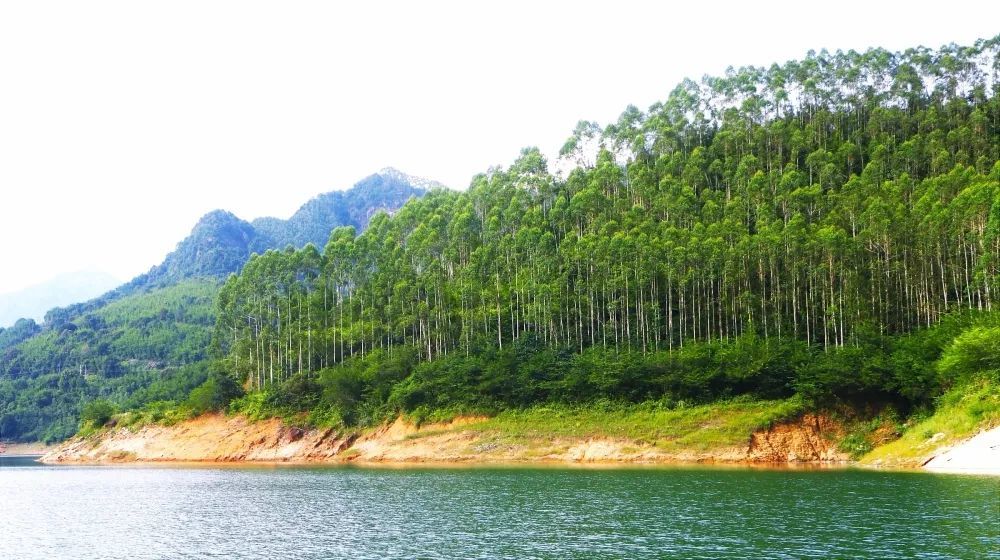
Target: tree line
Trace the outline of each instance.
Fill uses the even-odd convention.
[[[375,352],[414,351],[419,361],[469,354],[489,344],[501,350],[528,336],[546,348],[649,353],[679,349],[693,343],[727,342],[746,335],[799,341],[827,350],[859,345],[867,334],[892,335],[932,326],[957,309],[989,311],[996,307],[1000,253],[1000,41],[1000,36],[965,47],[809,54],[804,60],[763,68],[730,69],[725,76],[684,82],[646,112],[631,107],[606,128],[582,121],[562,149],[555,173],[537,148],[525,149],[514,163],[476,176],[467,192],[435,191],[390,215],[376,216],[361,236],[351,228],[336,228],[322,251],[313,246],[258,254],[224,284],[219,298],[215,344],[228,369],[253,388],[263,388],[297,374],[308,375]]]

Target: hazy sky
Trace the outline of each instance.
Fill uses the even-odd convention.
[[[247,219],[263,215],[286,217],[311,196],[346,186],[386,165],[464,189],[473,174],[512,160],[524,145],[555,153],[580,119],[610,122],[630,103],[644,108],[665,97],[681,78],[721,73],[729,65],[765,65],[803,56],[809,48],[856,49],[966,43],[1000,32],[997,2],[876,2],[779,3],[751,2],[511,2],[349,2],[168,1],[0,1],[0,292],[10,291],[74,269],[99,269],[125,280],[159,262],[205,212],[222,206]]]

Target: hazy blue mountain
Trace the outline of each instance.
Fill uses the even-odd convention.
[[[51,308],[93,298],[120,284],[119,280],[107,273],[98,271],[82,271],[62,274],[48,281],[13,292],[0,295],[0,328],[12,326],[19,318],[26,318],[41,321],[46,312]]]
[[[300,248],[310,242],[321,249],[326,245],[332,227],[353,225],[359,232],[364,229],[373,215],[380,211],[392,212],[412,197],[419,197],[432,188],[444,188],[439,183],[413,177],[392,168],[386,168],[361,180],[348,190],[329,192],[318,196],[307,202],[287,220],[270,217],[256,219],[251,223],[262,241],[268,248],[283,248],[288,245]]]
[[[352,225],[359,231],[363,230],[372,216],[381,211],[393,212],[411,198],[422,196],[428,188],[442,186],[436,183],[412,177],[392,168],[387,168],[363,179],[347,190],[324,193],[305,203],[288,220],[272,217],[259,218],[250,223],[226,211],[216,210],[203,216],[192,231],[162,263],[147,274],[147,284],[166,285],[186,278],[223,277],[239,270],[251,254],[288,246],[301,247],[311,242],[322,250],[332,229],[339,226]]]

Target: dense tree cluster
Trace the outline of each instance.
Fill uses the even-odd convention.
[[[525,149],[513,165],[477,176],[466,193],[434,191],[391,216],[377,216],[362,235],[349,228],[334,229],[325,248],[267,252],[254,258],[224,285],[219,299],[216,341],[230,371],[256,389],[378,354],[388,363],[400,350],[420,364],[525,346],[552,352],[666,355],[693,345],[731,345],[743,340],[784,341],[843,358],[874,340],[935,326],[950,313],[996,309],[1000,259],[1000,45],[999,37],[967,47],[811,54],[803,60],[765,68],[732,69],[723,76],[682,82],[667,99],[643,112],[631,106],[605,130],[582,121],[564,147],[558,165],[569,173],[554,173],[538,149]]]

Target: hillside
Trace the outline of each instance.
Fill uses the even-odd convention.
[[[207,374],[204,367],[197,365],[205,357],[214,321],[213,303],[219,286],[218,280],[200,279],[132,295],[101,307],[57,328],[37,328],[34,335],[16,344],[0,349],[0,434],[4,439],[58,441],[75,432],[79,421],[79,409],[85,403],[101,397],[141,405],[151,400],[174,399],[184,395],[204,380]]]
[[[0,439],[60,441],[77,430],[81,405],[96,399],[109,399],[125,407],[138,407],[150,402],[183,399],[190,390],[205,380],[215,314],[214,304],[222,279],[239,270],[251,255],[273,248],[300,247],[314,240],[318,232],[346,224],[363,231],[371,217],[381,211],[395,211],[412,197],[423,196],[425,187],[437,185],[388,169],[363,179],[349,190],[323,194],[306,203],[289,220],[263,219],[283,232],[299,232],[275,237],[264,225],[259,228],[222,209],[203,216],[192,231],[162,263],[134,280],[93,300],[50,310],[41,326],[32,320],[22,320],[7,329],[0,329]]]

